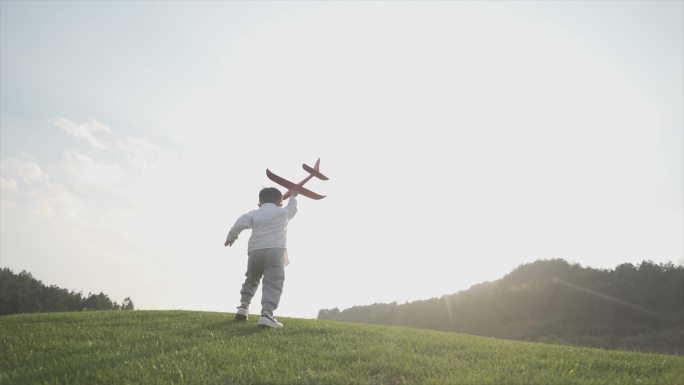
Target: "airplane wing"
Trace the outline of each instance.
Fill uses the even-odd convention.
[[[267,168],[266,173],[268,178],[274,182],[288,189],[291,189],[296,188],[296,184],[285,179],[273,173],[269,170]]]
[[[301,187],[298,189],[300,194],[312,199],[317,200],[325,198],[325,196],[320,195],[302,187]]]
[[[297,186],[295,186],[295,190],[297,191],[302,195],[307,197],[311,199],[318,200],[325,198],[325,196],[320,195],[305,188]],[[287,191],[283,196],[283,200],[288,199],[290,196],[290,191]]]
[[[312,199],[317,200],[321,199],[326,197],[311,191],[285,179],[273,173],[267,169],[266,172],[268,178],[274,182],[290,190],[290,189],[297,190],[302,195]],[[283,199],[287,199],[289,196],[289,191],[283,195]]]

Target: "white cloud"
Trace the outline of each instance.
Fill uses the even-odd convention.
[[[115,170],[121,171],[121,167],[130,166],[136,169],[143,169],[175,161],[175,155],[146,140],[137,137],[127,136],[123,138],[118,138],[108,125],[102,123],[92,119],[82,123],[77,123],[62,117],[58,117],[50,120],[55,125],[71,136],[81,139],[89,143],[93,147],[88,155],[72,153],[67,153],[67,160],[74,166],[76,162],[82,164],[78,167],[82,172],[93,168],[97,171],[102,171],[111,176]],[[104,164],[102,150],[106,150],[108,158],[121,164]],[[96,138],[95,133],[106,133],[108,138]]]
[[[132,166],[136,168],[146,168],[153,165],[156,165],[168,158],[168,155],[159,147],[145,140],[128,136],[126,138],[119,140],[116,144],[117,149],[128,162]]]
[[[0,162],[0,174],[7,179],[8,183],[13,183],[16,185],[17,180],[21,180],[22,182],[27,183],[48,179],[48,175],[44,172],[38,164],[29,159],[24,154],[23,159],[5,158]]]
[[[105,144],[94,136],[95,133],[104,133],[109,134],[111,131],[108,126],[93,119],[91,119],[84,123],[78,124],[62,117],[58,117],[51,120],[52,123],[70,135],[86,141],[93,147],[97,149],[102,149],[107,148]]]
[[[67,152],[65,155],[66,162],[65,167],[70,170],[73,176],[82,181],[104,188],[114,189],[116,185],[124,176],[123,170],[118,164],[114,163],[109,164],[95,159],[87,155],[75,152]]]
[[[38,164],[34,162],[35,158],[27,154],[22,154],[22,159],[5,158],[0,161],[0,181],[1,201],[3,209],[10,209],[19,210],[25,214],[32,215],[51,220],[59,218],[66,222],[74,224],[79,223],[78,214],[80,205],[75,196],[64,186],[51,180]]]
[[[16,180],[12,179],[7,179],[1,176],[0,177],[0,191],[3,190],[9,190],[16,191],[17,189],[18,184]]]
[[[178,165],[175,154],[143,139],[129,136],[119,139],[108,125],[92,119],[83,123],[77,123],[62,117],[49,120],[69,135],[82,139],[92,146],[87,152],[65,150],[63,161],[48,165],[56,177],[50,178],[36,158],[23,152],[19,156],[3,158],[0,164],[3,208],[11,208],[67,226],[116,229],[124,217],[131,218],[127,213],[145,209],[150,200],[158,201],[160,186],[168,186]],[[108,134],[103,139],[94,136],[100,133]]]

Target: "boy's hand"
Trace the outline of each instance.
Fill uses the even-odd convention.
[[[235,242],[233,241],[226,241],[224,245],[224,246],[228,247],[226,246],[233,246],[231,245]]]
[[[299,190],[295,190],[291,189],[289,191],[289,195],[292,197],[297,197],[295,196],[299,195]]]

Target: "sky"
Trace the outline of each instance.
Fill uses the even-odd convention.
[[[177,309],[234,312],[246,268],[247,230],[230,249],[223,246],[228,230],[240,215],[256,208],[259,189],[275,185],[264,176],[266,167],[293,182],[306,177],[300,165],[318,160],[329,181],[311,180],[306,187],[328,197],[319,201],[299,197],[299,211],[288,227],[289,264],[278,316],[315,318],[319,309],[432,298],[460,291],[480,282],[497,280],[521,264],[554,257],[600,269],[644,261],[684,263],[684,1],[359,2],[355,1],[285,2],[165,2],[1,1],[0,14],[0,267],[28,271],[45,283],[85,293],[106,293],[117,303],[130,296],[137,309]],[[258,311],[259,291],[252,310]]]

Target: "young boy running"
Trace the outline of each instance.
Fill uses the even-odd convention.
[[[282,193],[276,188],[263,188],[259,194],[259,208],[239,217],[229,232],[224,246],[232,246],[241,231],[247,229],[253,229],[248,244],[248,263],[245,281],[240,292],[241,296],[241,303],[236,312],[235,319],[239,321],[245,321],[248,317],[248,308],[263,276],[261,316],[257,324],[263,326],[282,329],[283,325],[273,315],[273,311],[277,309],[283,288],[284,278],[284,266],[287,262],[286,239],[288,221],[293,218],[297,211],[297,202],[295,198],[298,192],[291,189],[289,201],[286,207],[282,207]]]

